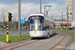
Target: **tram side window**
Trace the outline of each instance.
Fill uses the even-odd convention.
[[[44,30],[48,30],[49,28],[49,22],[50,21],[44,20],[44,28],[43,26]]]

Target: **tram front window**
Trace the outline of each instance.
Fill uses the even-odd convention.
[[[30,20],[30,29],[31,31],[38,30],[43,30],[43,22],[42,24],[41,20],[37,19],[33,20]]]
[[[30,24],[30,29],[31,31],[35,30],[35,25],[34,24]]]

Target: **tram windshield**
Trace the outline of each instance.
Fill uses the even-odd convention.
[[[44,22],[41,22],[45,19],[41,20],[43,19],[31,19],[30,22],[30,29],[31,31],[38,30],[43,30]]]

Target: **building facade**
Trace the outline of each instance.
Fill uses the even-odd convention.
[[[73,19],[72,17],[73,21],[75,18],[75,0],[72,0],[72,12],[73,16],[72,14]]]
[[[66,29],[67,27],[67,18],[66,20],[64,17],[63,22],[62,24],[62,19],[54,19],[55,23],[55,28],[57,29],[62,28]],[[71,28],[71,23],[73,22],[68,22],[68,28]]]
[[[72,16],[73,18],[72,13],[72,0],[68,0],[67,6],[68,6],[67,10],[68,8],[68,22],[72,22]]]

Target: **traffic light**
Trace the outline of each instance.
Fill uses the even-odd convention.
[[[12,19],[10,18],[12,18],[12,14],[10,12],[9,15],[9,23]]]

